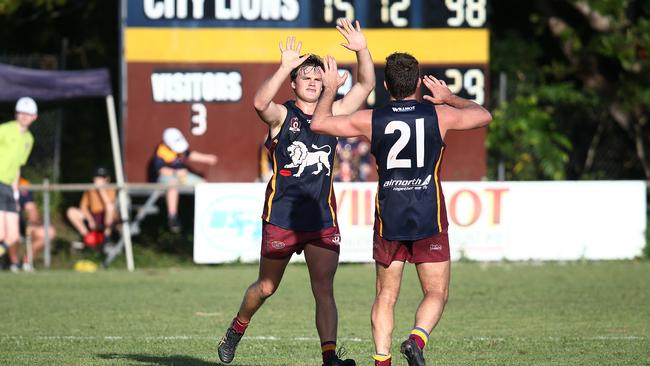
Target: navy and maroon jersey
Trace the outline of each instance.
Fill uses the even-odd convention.
[[[441,163],[445,146],[440,133],[437,116],[434,105],[413,100],[391,101],[385,106],[374,110],[372,116],[372,131],[371,152],[376,157],[379,180],[377,192],[375,218],[376,222],[375,229],[381,237],[390,240],[418,240],[443,231],[447,228],[447,218],[440,178]]]
[[[310,129],[311,116],[305,114],[295,106],[295,101],[289,101],[283,104],[287,109],[287,115],[277,136],[268,138],[265,144],[268,149],[273,166],[273,175],[268,184],[262,217],[264,221],[283,228],[298,231],[314,231],[329,227],[337,226],[336,217],[336,200],[332,185],[333,177],[332,172],[337,141],[335,137],[317,134]]]
[[[182,153],[176,153],[164,143],[160,143],[157,147],[153,159],[153,167],[156,172],[160,170],[160,168],[165,167],[176,169],[182,169],[187,168],[186,163],[189,156],[190,151],[188,150]]]

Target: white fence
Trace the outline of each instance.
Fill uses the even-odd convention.
[[[645,243],[646,217],[646,183],[642,181],[579,181],[575,182],[448,182],[443,184],[450,226],[449,230],[452,259],[465,258],[484,261],[503,260],[530,260],[629,259],[640,255]],[[259,183],[209,183],[196,186],[194,253],[194,261],[198,263],[219,263],[240,260],[246,262],[258,260],[261,236],[261,216],[266,185]],[[376,183],[335,183],[338,206],[338,218],[342,236],[340,260],[344,262],[372,262],[372,232]],[[294,256],[294,260],[302,260],[303,256]]]

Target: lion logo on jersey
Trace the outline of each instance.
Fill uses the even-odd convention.
[[[295,141],[286,149],[289,153],[292,163],[284,165],[284,168],[292,168],[299,167],[298,172],[292,176],[296,177],[300,177],[306,167],[316,165],[318,169],[311,174],[318,175],[322,170],[324,164],[328,171],[326,176],[330,176],[331,168],[330,170],[329,156],[331,152],[331,147],[327,145],[319,147],[312,144],[312,148],[319,151],[309,151],[306,145],[300,141]],[[327,152],[322,149],[327,148]]]

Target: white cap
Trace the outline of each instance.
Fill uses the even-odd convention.
[[[15,111],[18,112],[35,115],[37,114],[37,107],[36,103],[32,98],[28,97],[23,97],[18,100],[16,104]]]
[[[175,128],[168,128],[164,130],[163,137],[163,142],[176,153],[182,153],[187,150],[189,146],[188,142],[183,135],[179,129]]]

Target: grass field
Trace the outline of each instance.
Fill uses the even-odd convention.
[[[228,265],[224,266],[147,270],[142,268],[134,273],[113,270],[87,274],[64,271],[41,271],[31,274],[0,274],[0,365],[219,365],[215,350],[217,341],[237,309],[244,289],[256,276],[257,267],[253,265]],[[650,261],[640,262],[602,262],[529,264],[507,263],[492,264],[453,263],[450,299],[441,323],[433,333],[425,354],[429,365],[650,365]],[[298,264],[289,266],[283,284],[256,316],[238,350],[233,365],[320,365],[320,349],[313,322],[313,305],[305,266]],[[339,342],[360,365],[371,365],[372,344],[370,336],[369,313],[374,294],[374,267],[370,265],[341,265],[337,275],[336,290],[340,321]],[[396,348],[410,329],[413,313],[420,296],[413,268],[409,266],[404,276],[404,285],[397,310],[393,349],[394,365],[406,365]]]

